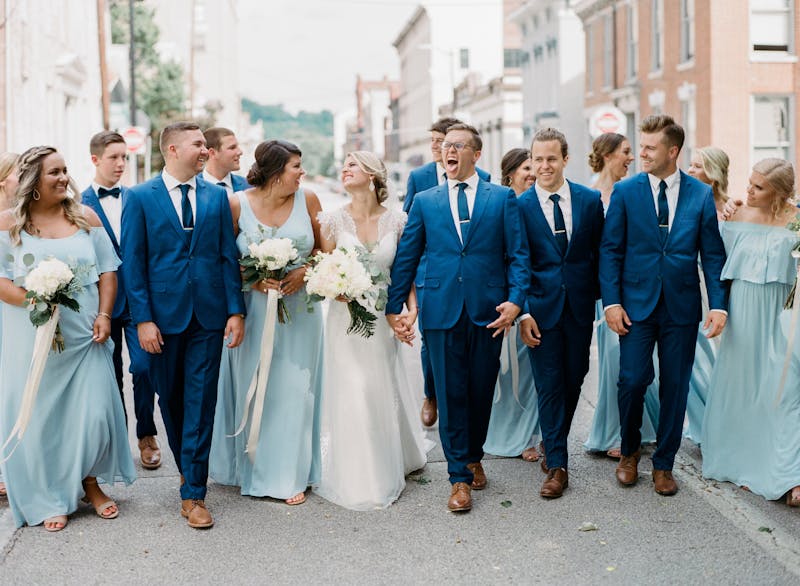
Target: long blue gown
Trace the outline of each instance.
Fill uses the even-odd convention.
[[[120,263],[104,228],[92,228],[91,233],[81,230],[66,238],[42,239],[23,232],[21,245],[11,247],[8,232],[0,232],[0,276],[11,279],[22,279],[28,271],[22,257],[31,253],[37,262],[52,256],[71,265],[81,264],[92,265],[92,269],[80,277],[84,288],[76,296],[81,308],[78,313],[62,308],[60,323],[66,349],[61,353],[53,352],[49,354],[28,428],[10,458],[2,465],[8,488],[10,506],[17,525],[36,525],[53,516],[70,514],[76,510],[84,493],[81,481],[88,476],[96,476],[100,482],[133,482],[135,478],[124,415],[112,365],[112,343],[96,344],[92,339],[99,301],[97,284],[100,273],[115,271]],[[35,331],[25,308],[2,304],[2,332],[4,353],[0,354],[0,395],[2,402],[0,413],[0,441],[5,441],[16,421],[32,355]]]
[[[246,394],[259,363],[262,332],[266,316],[267,296],[259,292],[245,292],[247,312],[245,339],[238,348],[223,349],[209,467],[210,476],[217,482],[228,485],[240,486],[243,495],[289,499],[319,480],[320,466],[319,421],[319,402],[321,387],[323,324],[321,307],[315,303],[313,312],[307,311],[305,290],[301,290],[283,299],[291,316],[291,322],[276,324],[274,348],[267,387],[260,432],[254,464],[245,452],[251,421],[237,437],[230,437],[238,428],[242,417]],[[238,193],[241,209],[237,245],[241,253],[245,254],[249,243],[261,241],[264,237],[260,228],[273,238],[292,238],[301,257],[308,256],[314,245],[314,237],[304,192],[298,190],[289,218],[277,229],[262,225],[255,216],[244,191]]]
[[[501,357],[501,368],[495,387],[495,396],[492,407],[487,437],[483,447],[484,452],[494,455],[513,457],[521,455],[524,450],[537,444],[539,436],[539,424],[538,401],[528,349],[521,339],[516,324],[504,339]],[[512,370],[514,360],[518,366],[518,394],[514,394]]]
[[[796,275],[795,261],[789,254],[798,237],[786,228],[731,221],[722,226],[722,235],[728,257],[721,278],[731,280],[729,318],[724,331],[708,394],[702,435],[703,473],[705,477],[749,487],[752,492],[771,500],[778,499],[800,483],[800,360],[796,351],[781,400],[777,403],[778,385],[788,342],[780,320],[786,318],[783,305]]]

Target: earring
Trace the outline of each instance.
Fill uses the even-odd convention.
[[[276,182],[278,185],[282,184],[282,180],[279,178],[277,178]]]
[[[40,195],[38,191],[39,190],[34,189],[32,197],[33,200],[38,201],[39,201],[41,196]]]
[[[371,178],[369,185],[369,190],[374,192],[375,190],[375,186],[373,181]]]

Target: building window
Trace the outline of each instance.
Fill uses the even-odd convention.
[[[651,57],[651,71],[660,71],[663,66],[663,0],[651,0],[651,28],[652,32]]]
[[[774,157],[789,160],[793,150],[790,114],[790,96],[755,96],[753,103],[753,118],[752,122],[753,136],[753,163],[767,157]]]
[[[692,152],[696,146],[696,98],[695,100],[696,88],[692,85],[685,84],[679,88],[678,93],[681,112],[681,124],[685,131],[685,138],[684,145],[681,151],[681,159],[682,167],[688,168],[691,162],[691,156]]]
[[[793,50],[791,40],[794,34],[793,29],[793,3],[789,0],[751,0],[750,32],[753,51],[764,52],[778,52],[787,53]]]
[[[588,23],[586,27],[586,92],[592,94],[594,87],[594,61],[595,57],[594,50],[594,44],[593,23]]]
[[[469,69],[469,48],[461,48],[459,53],[460,59],[460,69]]]
[[[694,0],[680,0],[680,29],[681,33],[680,42],[680,62],[684,63],[693,59],[695,50],[695,35],[694,20],[695,4]]]
[[[517,68],[521,66],[523,60],[522,57],[522,53],[523,53],[521,49],[504,49],[504,68]]]
[[[626,23],[627,27],[626,32],[626,67],[627,79],[631,80],[636,78],[637,73],[638,27],[638,21],[637,17],[636,4],[631,3],[626,6]]]
[[[603,88],[611,88],[614,82],[613,77],[614,45],[614,20],[612,14],[608,13],[604,18],[603,62]]]

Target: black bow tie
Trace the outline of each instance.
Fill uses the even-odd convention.
[[[111,189],[108,189],[101,187],[98,190],[98,195],[101,199],[105,197],[110,196],[115,198],[119,198],[121,191],[120,187],[115,187]]]

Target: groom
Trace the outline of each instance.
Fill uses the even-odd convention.
[[[181,514],[192,528],[209,528],[214,521],[204,503],[223,337],[229,339],[228,348],[240,345],[244,334],[244,303],[231,213],[225,188],[207,183],[198,176],[208,155],[205,139],[198,125],[191,122],[176,122],[165,127],[160,137],[160,149],[166,162],[162,174],[131,189],[123,205],[121,254],[126,260],[123,267],[132,319],[136,325],[140,346],[151,355],[150,376],[157,393],[170,446],[183,479],[180,489],[182,501]]]
[[[599,271],[602,298],[607,325],[620,336],[619,406],[621,427],[621,458],[615,472],[621,485],[630,486],[637,482],[645,389],[654,380],[653,349],[658,346],[660,411],[657,434],[657,448],[652,456],[654,489],[657,493],[666,496],[675,494],[678,488],[672,474],[674,459],[680,445],[698,326],[701,319],[701,298],[697,263],[698,253],[702,262],[710,310],[704,326],[710,338],[719,335],[727,322],[728,287],[721,280],[721,272],[726,259],[711,188],[678,170],[677,160],[684,141],[684,130],[668,115],[650,115],[641,123],[640,156],[644,172],[615,185],[606,217],[601,245]]]
[[[522,236],[516,197],[512,190],[485,182],[478,177],[475,166],[481,154],[482,142],[476,130],[467,124],[456,124],[448,128],[442,147],[447,182],[417,195],[399,245],[392,269],[385,316],[399,338],[408,338],[414,325],[400,314],[413,283],[421,257],[426,255],[425,294],[420,307],[420,326],[425,337],[432,366],[440,420],[440,435],[452,486],[448,507],[452,511],[468,511],[472,508],[471,489],[485,489],[486,477],[481,464],[499,363],[503,332],[512,324],[524,302],[529,279],[527,247]]]

